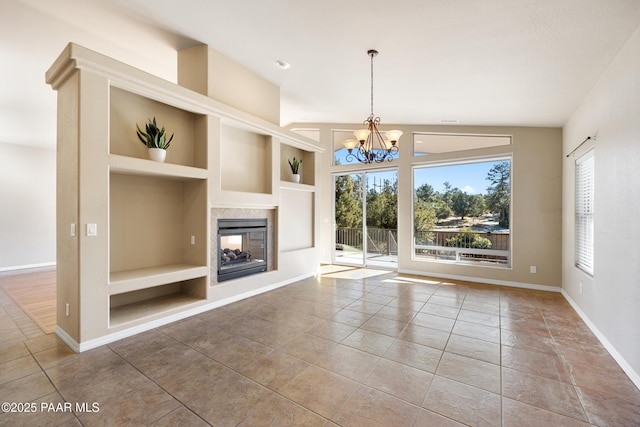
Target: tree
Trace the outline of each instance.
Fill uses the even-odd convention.
[[[436,221],[436,215],[434,210],[430,205],[430,204],[418,198],[415,198],[414,203],[414,232],[416,244],[425,244],[429,241],[433,240],[433,233],[430,232],[435,228]]]
[[[431,203],[436,201],[437,193],[431,185],[426,182],[419,187],[415,191],[415,197],[425,202]]]
[[[471,203],[469,195],[465,193],[458,189],[452,192],[451,201],[451,208],[456,215],[461,217],[462,221],[464,218],[468,213],[470,209]]]
[[[503,161],[495,164],[488,173],[486,178],[491,184],[487,189],[488,193],[486,197],[486,203],[491,211],[498,213],[500,226],[507,228],[509,227],[510,191],[510,161]]]
[[[445,189],[444,193],[441,195],[441,199],[451,208],[452,208],[452,199],[453,195],[456,191],[460,191],[456,188],[452,187],[452,185],[447,181],[446,180],[443,184]]]
[[[397,180],[391,181],[386,179],[376,186],[375,182],[373,186],[367,193],[367,227],[389,229],[397,229]]]
[[[445,201],[440,198],[439,197],[436,201],[431,204],[432,208],[434,209],[435,213],[437,219],[446,219],[450,217],[453,213],[450,207],[446,203]]]
[[[470,209],[468,214],[473,217],[479,217],[485,213],[487,208],[486,207],[485,199],[483,195],[478,194],[470,195]]]
[[[335,212],[336,226],[339,228],[362,228],[362,203],[361,182],[359,176],[353,180],[351,175],[342,175],[335,178]]]

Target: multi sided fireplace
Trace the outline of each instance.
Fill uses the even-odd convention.
[[[237,278],[265,271],[267,270],[267,219],[218,219],[218,282]]]

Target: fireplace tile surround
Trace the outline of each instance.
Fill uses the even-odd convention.
[[[210,256],[211,260],[210,271],[210,284],[214,285],[218,284],[217,276],[218,262],[218,246],[217,239],[218,219],[234,219],[263,218],[267,218],[267,271],[274,270],[274,246],[275,236],[274,231],[275,209],[230,208],[211,208],[211,217]]]

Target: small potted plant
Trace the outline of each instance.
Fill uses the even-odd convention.
[[[157,125],[155,117],[153,119],[149,119],[146,124],[144,133],[140,128],[136,122],[137,135],[141,142],[148,148],[149,156],[152,160],[164,162],[166,157],[166,151],[169,147],[174,136],[173,134],[167,140],[167,134],[164,126],[160,129]]]
[[[297,160],[294,156],[293,160],[288,160],[291,169],[292,177],[293,182],[299,183],[300,182],[300,178],[299,169],[302,163],[302,159]]]

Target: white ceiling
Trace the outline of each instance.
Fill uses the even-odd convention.
[[[640,0],[322,0],[82,0],[1,0],[0,9],[0,142],[55,147],[55,94],[44,82],[44,72],[70,40],[175,82],[175,50],[204,42],[281,87],[281,125],[297,122],[360,123],[370,113],[369,48],[380,51],[374,62],[375,83],[374,108],[384,124],[434,124],[455,119],[462,125],[562,126],[640,23]],[[278,58],[292,64],[286,72],[274,65]]]

